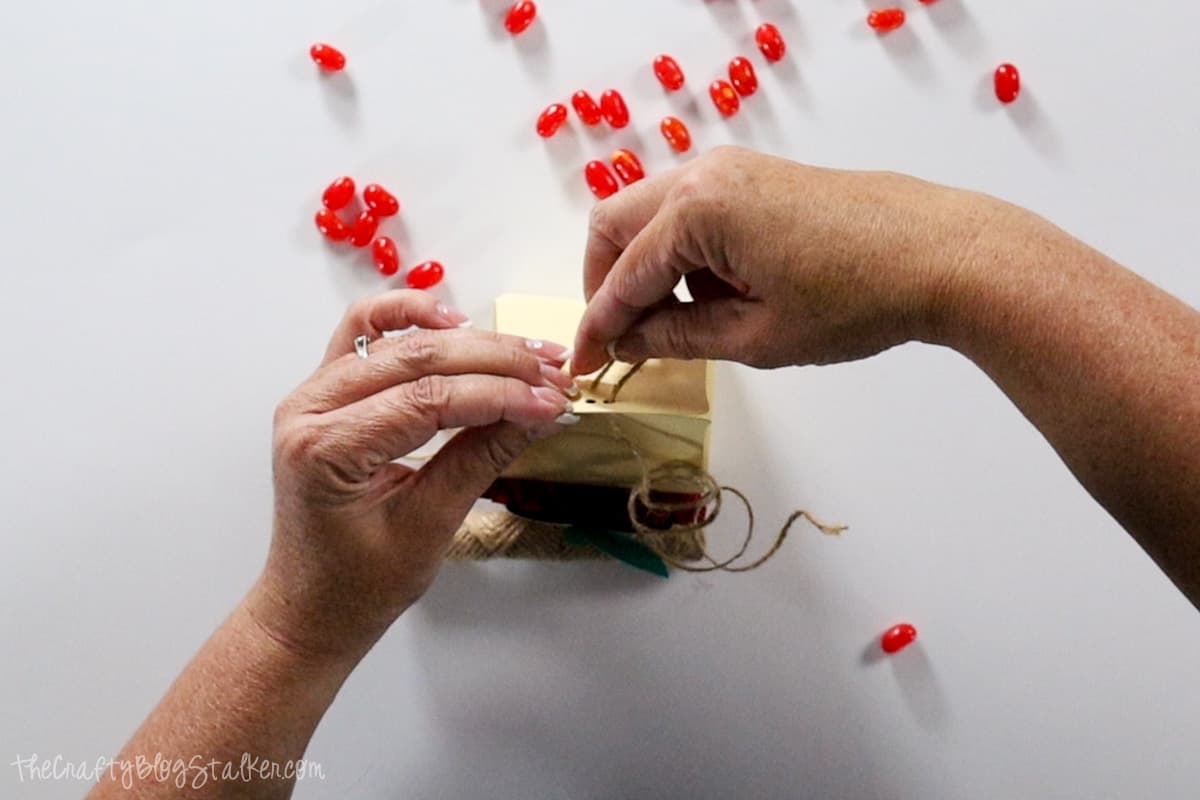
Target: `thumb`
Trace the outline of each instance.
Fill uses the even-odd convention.
[[[646,315],[631,327],[614,345],[613,354],[622,362],[633,363],[649,358],[740,360],[745,358],[743,317],[746,309],[745,302],[737,298],[676,304],[665,306]]]
[[[530,439],[524,428],[511,423],[499,423],[490,426],[464,429],[451,439],[417,474],[418,491],[424,493],[430,503],[437,503],[445,513],[453,516],[456,523],[465,517],[470,508],[499,476],[530,445]]]

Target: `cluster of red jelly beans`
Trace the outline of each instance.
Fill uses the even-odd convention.
[[[619,190],[618,176],[624,184],[629,185],[645,177],[645,171],[636,155],[622,148],[611,155],[612,170],[604,161],[594,160],[585,164],[584,175],[588,187],[597,198],[605,199]],[[710,97],[719,112],[726,118],[736,114],[740,107],[741,98],[754,94],[758,88],[758,80],[753,66],[747,58],[738,55],[728,65],[729,80],[719,79],[709,86]],[[624,128],[630,121],[629,110],[621,94],[615,88],[603,92],[599,103],[585,90],[578,91],[572,98],[572,105],[583,124],[593,126],[605,121],[615,129]],[[653,73],[667,92],[675,92],[682,89],[686,81],[685,74],[676,59],[667,54],[660,54],[652,63]],[[677,117],[667,116],[661,120],[659,128],[664,139],[675,153],[686,153],[692,146],[691,134],[684,122]],[[786,52],[786,44],[777,26],[765,22],[756,32],[756,43],[769,62],[780,61]],[[568,119],[568,109],[561,103],[552,103],[539,116],[534,129],[545,139],[554,136]]]
[[[348,242],[357,248],[371,247],[374,265],[382,275],[390,277],[400,270],[400,258],[396,243],[388,236],[376,236],[382,220],[400,213],[400,204],[396,197],[380,184],[368,184],[363,191],[363,208],[350,224],[345,223],[337,212],[347,208],[355,200],[356,186],[352,177],[344,176],[332,182],[325,190],[322,196],[323,208],[316,213],[315,222],[318,230],[332,242]],[[444,268],[437,261],[428,261],[413,268],[406,274],[406,284],[413,289],[428,289],[439,283],[444,275]]]
[[[586,165],[584,171],[586,182],[593,193],[600,199],[610,196],[620,188],[613,170],[627,186],[645,177],[645,171],[636,154],[626,149],[618,149],[611,155],[612,171],[603,161],[593,160]],[[599,102],[587,91],[582,89],[574,93],[571,100],[572,107],[585,126],[592,127],[605,122],[613,129],[618,130],[627,127],[631,118],[628,106],[620,92],[611,88],[602,92]],[[570,112],[564,104],[556,102],[547,107],[538,117],[535,127],[538,134],[544,138],[553,137],[567,121]]]
[[[999,66],[994,72],[994,88],[997,99],[1006,104],[1014,102],[1018,98],[1021,88],[1019,71],[1014,65],[1006,63]],[[906,13],[902,8],[893,7],[869,11],[867,17],[867,25],[880,34],[892,32],[903,26],[906,21]],[[932,4],[938,0],[918,0],[923,6]]]

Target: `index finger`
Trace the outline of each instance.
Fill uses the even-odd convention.
[[[699,267],[686,261],[681,257],[676,239],[678,215],[668,210],[660,210],[621,253],[590,300],[577,332],[571,370],[574,375],[587,374],[596,370],[609,360],[609,346],[627,332],[648,311],[673,298],[673,292],[681,277]]]
[[[364,335],[373,340],[379,338],[385,331],[405,329],[412,326],[434,329],[449,329],[469,325],[469,318],[460,312],[448,308],[428,292],[404,289],[389,291],[360,300],[350,306],[331,338],[322,365],[326,365],[353,351],[353,343],[356,337]]]
[[[591,214],[584,260],[584,295],[589,301],[599,288],[621,254],[655,215],[661,206],[667,191],[677,175],[676,170],[640,181],[594,206]]]

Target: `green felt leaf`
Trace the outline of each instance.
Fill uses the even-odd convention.
[[[564,533],[564,538],[567,543],[576,546],[589,544],[615,559],[636,568],[664,578],[669,577],[668,566],[657,554],[631,536],[611,531],[586,529],[578,526],[570,526]]]

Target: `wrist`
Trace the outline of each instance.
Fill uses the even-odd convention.
[[[969,356],[973,342],[989,336],[997,319],[1012,314],[1011,300],[1020,301],[1020,292],[1014,293],[1014,288],[1022,284],[1020,273],[1032,259],[1021,254],[1029,247],[1048,247],[1048,225],[1033,213],[983,194],[959,190],[949,190],[943,210],[946,227],[930,259],[930,276],[920,330],[914,338],[953,349]]]
[[[266,648],[277,650],[282,658],[298,669],[330,674],[348,675],[383,633],[372,635],[348,635],[346,627],[303,608],[278,590],[266,574],[259,578],[240,604],[238,611],[249,636],[257,640]]]

